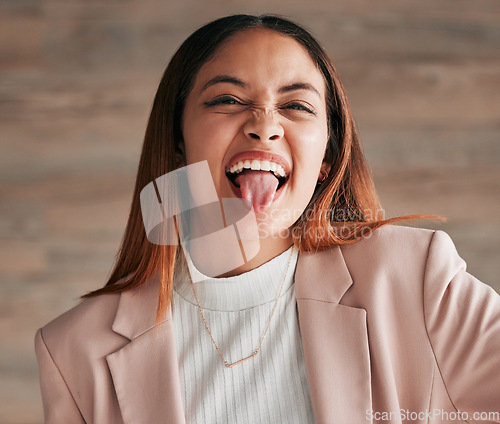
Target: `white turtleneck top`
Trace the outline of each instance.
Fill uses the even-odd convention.
[[[232,368],[225,367],[206,330],[194,297],[188,275],[182,272],[174,281],[173,313],[182,397],[187,424],[282,423],[314,423],[312,406],[306,376],[304,359],[298,323],[294,285],[294,276],[298,253],[292,247],[277,257],[257,268],[237,276],[226,278],[211,278],[203,275],[196,269],[190,259],[186,258],[195,288],[202,309],[215,341],[227,361],[232,363],[251,355],[258,346],[269,320],[291,255],[291,260],[276,309],[258,355]]]

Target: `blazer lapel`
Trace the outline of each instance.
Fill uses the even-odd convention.
[[[123,418],[125,424],[156,423],[179,424],[185,423],[180,387],[175,339],[170,310],[165,321],[155,327],[156,308],[159,289],[158,277],[154,277],[149,283],[140,288],[122,293],[113,327],[114,331],[131,340],[121,349],[106,356]]]
[[[370,361],[365,310],[346,306],[339,304],[342,297],[353,283],[339,246],[316,253],[301,253],[296,269],[295,284],[301,335],[305,358],[307,377],[317,424],[327,423],[368,422],[366,412],[371,406],[371,390]]]

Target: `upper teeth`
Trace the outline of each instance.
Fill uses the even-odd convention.
[[[243,169],[260,170],[273,172],[276,176],[283,177],[287,176],[282,166],[276,163],[266,160],[261,160],[263,161],[253,159],[255,160],[251,160],[240,161],[234,164],[228,169],[225,171],[232,173],[239,173],[243,171]]]

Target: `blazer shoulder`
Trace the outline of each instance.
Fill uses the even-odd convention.
[[[354,282],[354,288],[356,292],[360,290],[367,293],[373,290],[392,290],[397,287],[402,290],[409,291],[419,290],[423,283],[431,244],[433,239],[438,232],[449,238],[445,232],[421,228],[393,225],[386,225],[372,232],[354,244],[341,246],[341,249],[345,263]]]
[[[403,294],[416,293],[422,292],[425,281],[430,285],[437,281],[445,281],[453,276],[460,269],[466,270],[466,263],[459,255],[451,238],[445,231],[394,225],[387,225],[376,230],[370,235],[351,245],[342,246],[341,249],[345,263],[354,282],[354,292],[359,293],[366,293],[382,290],[399,291]]]
[[[368,233],[355,243],[350,245],[341,246],[342,252],[344,256],[351,257],[361,255],[365,258],[365,262],[370,260],[379,261],[386,263],[391,260],[401,261],[407,258],[414,260],[418,257],[426,257],[430,243],[436,233],[441,233],[448,237],[446,233],[429,229],[389,224]]]
[[[104,294],[82,300],[79,304],[59,316],[44,326],[39,331],[42,338],[48,349],[55,348],[62,345],[67,346],[71,346],[72,350],[85,349],[94,340],[101,338],[103,334],[112,333],[112,325],[117,311],[120,298],[120,293]]]

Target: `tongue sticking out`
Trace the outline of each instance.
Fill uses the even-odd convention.
[[[248,170],[239,175],[236,180],[240,187],[242,198],[248,201],[252,204],[254,211],[259,212],[268,208],[271,204],[274,198],[279,182],[277,178],[273,174],[268,171],[256,171]]]

